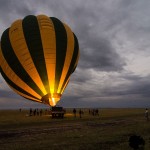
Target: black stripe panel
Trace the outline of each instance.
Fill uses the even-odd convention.
[[[67,47],[67,34],[64,26],[62,22],[56,18],[53,17],[49,18],[51,19],[54,25],[56,38],[56,66],[55,81],[55,86],[54,91],[56,94],[57,90],[61,76],[63,67],[64,65],[66,55]]]
[[[72,73],[71,74],[74,72],[77,66],[76,62],[79,56],[79,47],[78,40],[75,34],[74,33],[75,44],[75,48],[74,49],[75,53],[75,57],[73,54],[73,60],[72,60],[74,65],[72,69]]]
[[[61,92],[64,88],[65,84],[67,81],[70,75],[74,72],[75,68],[75,64],[77,60],[79,53],[79,48],[78,41],[74,33],[74,50],[72,59],[70,65],[69,69],[63,84],[61,90]]]
[[[10,67],[15,73],[18,77],[19,76],[22,81],[23,81],[35,91],[40,95],[42,96],[44,95],[43,93],[31,78],[22,66],[14,52],[10,42],[9,35],[9,28],[6,30],[5,30],[2,36],[1,41],[1,47],[3,55],[5,59]]]
[[[41,99],[40,101],[36,101],[32,99],[24,97],[24,96],[21,97],[23,97],[26,99],[30,100],[35,102],[42,103]]]
[[[47,92],[48,94],[50,91],[48,81],[48,77],[46,67],[44,55],[43,51],[42,42],[41,38],[40,31],[37,18],[34,16],[31,15],[24,18],[22,23],[23,25],[23,30],[25,38],[28,48],[29,52],[31,56],[35,66],[44,85]]]
[[[25,91],[21,88],[18,86],[13,82],[9,79],[3,71],[2,69],[0,70],[3,77],[8,84],[16,90],[24,94],[36,99],[39,100],[37,97],[35,97],[29,93]]]

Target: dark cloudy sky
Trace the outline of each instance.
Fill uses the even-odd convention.
[[[150,0],[72,0],[30,0],[26,1],[16,0],[0,0],[0,36],[7,27],[15,20],[24,18],[24,16],[32,14],[33,15],[46,14],[47,16],[56,17],[70,26],[78,38],[80,49],[80,58],[78,66],[76,70],[72,76],[68,86],[65,91],[59,104],[66,107],[150,107],[150,16]],[[0,108],[29,107],[39,107],[43,106],[20,97],[9,88],[0,75]]]

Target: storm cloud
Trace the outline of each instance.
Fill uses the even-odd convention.
[[[82,0],[84,1],[75,0],[39,1],[30,0],[28,1],[12,0],[4,1],[6,0],[1,0],[0,11],[1,26],[0,31],[1,35],[5,29],[9,27],[14,20],[21,19],[28,15],[35,15],[44,14],[58,18],[62,21],[69,25],[78,38],[80,50],[80,56],[79,63],[76,70],[72,76],[59,104],[65,107],[150,107],[150,68],[148,64],[150,64],[150,16],[149,18],[150,10],[150,2],[146,0],[112,0],[108,0],[104,1],[100,0]],[[28,107],[33,106],[37,107],[37,103],[35,103],[25,100],[12,91],[6,84],[0,75],[0,107],[8,107],[8,102],[10,107]]]

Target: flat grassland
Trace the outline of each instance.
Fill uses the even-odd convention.
[[[42,116],[28,116],[29,110],[22,110],[20,113],[19,110],[0,110],[0,150],[132,150],[129,145],[128,141],[130,136],[134,134],[141,136],[145,141],[145,150],[150,150],[150,121],[146,121],[144,117],[144,113],[145,109],[137,109],[125,108],[123,109],[119,108],[114,109],[99,109],[99,116],[93,116],[90,114],[88,109],[81,109],[85,112],[80,119],[79,114],[78,115],[79,109],[77,109],[77,114],[76,119],[72,113],[72,109],[67,109],[64,119],[52,119],[51,116],[44,112]]]

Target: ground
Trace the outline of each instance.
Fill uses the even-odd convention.
[[[146,121],[144,117],[144,109],[125,109],[99,109],[99,115],[94,116],[89,113],[88,109],[82,109],[84,113],[81,119],[78,114],[79,110],[77,110],[77,115],[76,119],[72,113],[72,109],[67,109],[64,119],[52,119],[50,115],[43,112],[42,116],[29,116],[29,110],[22,110],[21,112],[18,110],[0,110],[0,149],[3,150],[38,150],[75,150],[132,150],[129,145],[129,139],[131,135],[137,135],[142,137],[145,142],[144,146],[145,150],[150,150],[150,121]]]

